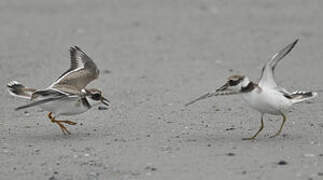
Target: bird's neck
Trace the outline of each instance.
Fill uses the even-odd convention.
[[[246,93],[250,92],[259,86],[255,83],[251,81],[249,81],[249,83],[244,86],[241,87],[241,91],[242,93]]]

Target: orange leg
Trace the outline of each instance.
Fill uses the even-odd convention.
[[[48,116],[52,123],[56,123],[61,129],[64,135],[69,134],[69,135],[71,134],[67,129],[62,123],[65,123],[71,125],[76,125],[77,123],[71,121],[65,120],[56,120],[53,116],[52,118],[52,113],[51,111],[48,115]]]

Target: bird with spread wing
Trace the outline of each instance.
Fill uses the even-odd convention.
[[[283,119],[279,130],[272,137],[278,136],[281,132],[284,125],[287,119],[286,114],[289,108],[294,104],[309,100],[317,96],[317,92],[307,91],[301,91],[289,92],[283,88],[277,85],[274,79],[274,71],[278,63],[294,48],[298,41],[296,40],[285,47],[272,56],[263,67],[262,70],[259,82],[257,83],[250,81],[248,77],[244,75],[234,75],[230,76],[225,84],[221,87],[212,92],[207,93],[187,103],[186,106],[188,106],[200,100],[215,96],[241,94],[243,98],[249,106],[261,113],[261,125],[257,132],[252,136],[248,138],[244,138],[244,140],[253,140],[261,132],[264,127],[264,123],[263,120],[264,114],[280,115]]]
[[[11,95],[21,98],[29,99],[31,102],[26,105],[18,107],[15,110],[23,109],[35,106],[38,106],[44,110],[49,112],[48,117],[51,121],[59,126],[64,134],[71,134],[63,124],[76,125],[75,122],[67,120],[56,120],[57,117],[63,115],[67,116],[79,114],[85,112],[94,106],[102,103],[107,106],[110,106],[110,102],[105,98],[103,96],[100,90],[92,88],[89,89],[85,87],[92,81],[98,78],[99,74],[99,70],[96,65],[90,57],[78,47],[75,46],[70,48],[70,68],[65,72],[53,83],[48,88],[42,89],[35,89],[26,87],[22,84],[16,81],[12,81],[7,84],[8,90]]]

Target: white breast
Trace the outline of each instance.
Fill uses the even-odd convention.
[[[44,110],[54,113],[56,117],[59,115],[74,115],[82,113],[88,110],[89,109],[88,107],[83,105],[80,97],[69,97],[71,98],[66,98],[42,104],[39,106]]]
[[[262,113],[267,113],[271,114],[278,115],[282,112],[286,111],[292,104],[290,100],[285,97],[284,97],[282,93],[274,89],[266,88],[257,88],[252,91],[248,93],[243,94],[243,99],[253,108]]]

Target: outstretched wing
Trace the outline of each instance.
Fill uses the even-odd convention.
[[[53,101],[65,98],[68,98],[63,96],[59,96],[57,97],[53,97],[40,100],[32,102],[26,105],[20,106],[14,109],[17,110],[15,111],[19,110],[35,106],[39,106],[38,105],[47,103]]]
[[[84,53],[79,47],[75,46],[70,48],[70,53],[71,63],[70,68],[59,77],[50,87],[51,88],[59,89],[60,90],[67,92],[71,91],[75,92],[76,91],[80,91],[84,88],[92,81],[98,78],[99,74],[99,71],[96,65],[91,58]]]
[[[32,102],[26,105],[25,105],[15,108],[15,110],[18,110],[23,109],[48,103],[53,101],[62,100],[66,100],[77,99],[81,98],[77,95],[71,94],[61,91],[54,89],[39,89],[41,90],[37,90],[33,93],[32,94],[30,100],[31,98]]]
[[[261,76],[258,84],[261,86],[265,86],[274,88],[278,86],[277,85],[274,79],[274,72],[275,68],[280,60],[284,58],[294,47],[298,41],[298,39],[296,39],[296,40],[285,47],[278,52],[263,66]]]
[[[188,106],[195,103],[195,102],[208,98],[215,96],[231,95],[237,94],[239,92],[227,92],[216,91],[212,92],[209,92],[189,102],[184,105],[187,106]]]

